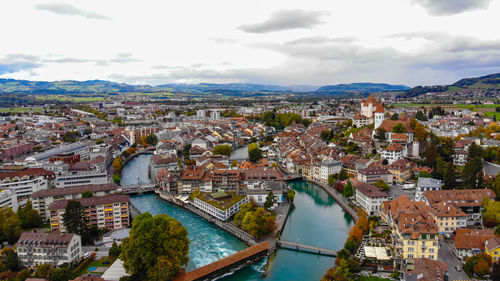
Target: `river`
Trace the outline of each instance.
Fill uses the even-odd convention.
[[[335,250],[341,249],[347,237],[349,229],[354,222],[350,216],[325,192],[317,185],[300,180],[289,183],[296,190],[295,205],[290,214],[284,228],[281,239],[289,241],[297,241],[314,246]],[[167,214],[179,220],[188,230],[190,241],[190,261],[186,269],[190,270],[207,264],[245,248],[245,244],[226,232],[186,210],[162,200],[154,194],[146,194],[142,195],[132,196],[131,201],[142,212],[148,211],[153,214]],[[329,267],[333,266],[334,258],[284,249],[279,249],[265,279],[270,281],[293,280],[319,280]],[[142,155],[133,160],[122,170],[122,184],[136,184],[138,180],[142,182],[147,175],[148,167],[144,164],[150,160],[151,155]],[[224,281],[261,280],[265,260],[245,267],[219,279]]]
[[[242,146],[236,149],[231,153],[230,160],[247,160],[248,158],[248,145],[244,145],[246,146]]]

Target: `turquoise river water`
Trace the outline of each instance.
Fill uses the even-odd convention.
[[[289,183],[291,187],[296,190],[295,202],[284,228],[281,239],[289,241],[298,241],[305,244],[335,250],[341,249],[347,237],[349,229],[353,223],[352,218],[325,192],[319,186],[300,180]],[[153,214],[166,214],[177,219],[188,229],[190,243],[190,261],[186,269],[191,270],[234,253],[245,248],[245,244],[236,238],[212,224],[184,209],[160,199],[156,194],[145,194],[143,195],[132,196],[131,201],[142,212],[149,212]],[[293,280],[319,280],[326,270],[333,265],[334,258],[284,249],[279,249],[266,277],[262,278],[265,260],[229,273],[219,279],[224,281],[255,280],[265,279],[270,281]],[[148,165],[151,155],[142,155],[129,162],[122,172],[122,184],[125,185],[149,182],[148,173]]]

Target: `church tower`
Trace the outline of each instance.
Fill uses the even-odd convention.
[[[381,102],[379,102],[376,107],[374,114],[375,115],[374,128],[377,129],[382,123],[384,119],[385,114],[384,109]]]

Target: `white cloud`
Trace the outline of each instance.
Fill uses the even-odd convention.
[[[294,29],[310,29],[323,23],[323,20],[329,13],[325,11],[308,11],[296,9],[297,10],[280,10],[273,13],[269,19],[259,23],[241,25],[239,29],[245,32],[252,33],[263,33],[280,31]]]
[[[43,3],[35,5],[36,9],[44,11],[48,11],[55,14],[59,15],[80,16],[91,19],[105,20],[109,20],[110,18],[100,14],[90,11],[79,9],[69,4],[61,3]]]

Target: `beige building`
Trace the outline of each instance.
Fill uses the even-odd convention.
[[[433,218],[435,223],[438,228],[439,233],[449,233],[453,232],[458,228],[465,228],[467,223],[467,215],[459,209],[448,203],[443,201],[430,206],[430,213]]]

